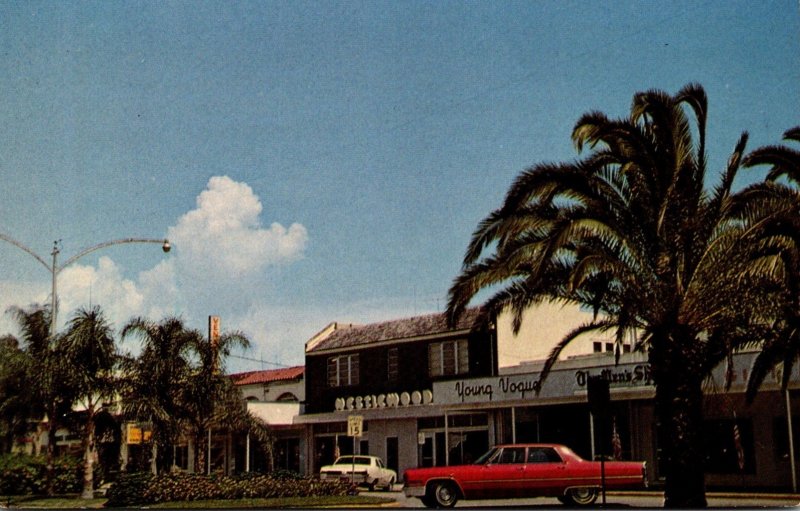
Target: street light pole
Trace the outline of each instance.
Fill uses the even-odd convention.
[[[136,238],[127,238],[108,241],[94,245],[84,249],[77,254],[69,258],[60,267],[57,262],[60,251],[58,245],[60,240],[54,242],[53,249],[51,253],[52,259],[51,265],[31,249],[20,242],[6,235],[0,233],[0,239],[10,243],[31,255],[45,267],[51,274],[51,322],[50,335],[54,337],[57,325],[57,276],[62,270],[79,259],[97,250],[107,247],[120,244],[139,243],[160,243],[165,254],[171,250],[171,245],[167,239]]]

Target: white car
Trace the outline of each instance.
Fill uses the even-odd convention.
[[[333,480],[352,481],[355,485],[366,487],[371,491],[379,486],[386,491],[390,491],[397,480],[396,472],[384,466],[383,462],[379,457],[364,455],[348,456],[340,456],[333,464],[322,467],[320,473],[320,480]]]

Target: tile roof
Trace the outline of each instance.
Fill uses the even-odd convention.
[[[438,313],[371,324],[346,327],[335,330],[328,336],[309,348],[307,352],[351,347],[386,341],[406,339],[446,333],[452,331],[470,329],[480,312],[480,308],[473,308],[465,310],[454,329],[447,328],[446,318],[443,313]]]
[[[271,370],[253,371],[248,372],[231,374],[230,377],[233,381],[235,385],[246,385],[267,383],[297,379],[301,378],[304,374],[304,366],[291,367]]]

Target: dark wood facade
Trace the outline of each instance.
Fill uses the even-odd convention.
[[[435,332],[429,336],[416,336],[412,339],[400,339],[384,340],[345,347],[307,351],[305,363],[306,371],[306,414],[334,412],[336,398],[420,391],[431,389],[433,381],[491,376],[497,374],[495,329],[490,328],[459,330],[450,333]],[[468,372],[460,374],[431,377],[429,373],[429,353],[431,344],[461,340],[466,338],[468,349]],[[358,383],[353,385],[330,386],[328,379],[328,365],[331,357],[358,354]],[[396,374],[390,377],[390,350],[396,350]]]

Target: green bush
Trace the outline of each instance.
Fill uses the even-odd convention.
[[[46,458],[42,456],[34,456],[17,453],[13,454],[0,456],[0,494],[7,495],[34,495],[47,493],[47,473]],[[83,477],[83,468],[82,461],[71,456],[61,456],[54,461],[54,472],[53,489],[56,494],[72,493],[80,491],[82,487]]]
[[[347,495],[350,488],[349,483],[322,481],[310,478],[291,478],[282,473],[277,476],[246,474],[238,476],[211,476],[187,474],[166,474],[155,476],[145,473],[135,473],[121,475],[108,491],[106,506],[113,507],[148,504],[172,501],[187,501],[217,499],[263,498],[275,498]]]

